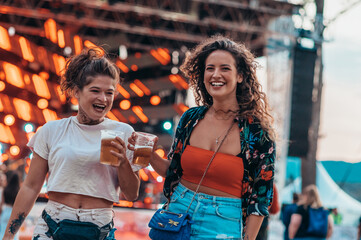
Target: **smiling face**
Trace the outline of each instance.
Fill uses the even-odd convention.
[[[105,116],[109,111],[112,107],[115,91],[115,87],[116,81],[110,77],[105,75],[98,75],[94,77],[93,76],[89,84],[84,86],[82,90],[78,88],[75,89],[74,96],[78,99],[79,109],[77,117],[78,121],[83,124],[95,124],[99,123],[103,121]]]
[[[238,74],[235,60],[232,54],[227,51],[221,50],[216,50],[209,55],[206,60],[205,65],[204,78],[204,82],[206,89],[213,99],[213,102],[220,101],[236,101],[236,95],[237,83],[242,83],[242,77]]]

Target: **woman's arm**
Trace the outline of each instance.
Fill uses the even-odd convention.
[[[294,238],[301,224],[302,220],[302,215],[298,214],[292,214],[291,219],[291,221],[289,227],[289,238],[292,239]]]
[[[3,240],[13,239],[15,234],[17,233],[20,227],[32,208],[35,202],[44,183],[46,175],[48,171],[48,162],[43,158],[34,152],[28,174],[17,195],[12,211],[9,221],[6,228]]]
[[[120,164],[118,168],[118,177],[119,185],[122,191],[122,192],[127,200],[132,201],[136,200],[138,198],[139,192],[140,181],[138,171],[134,172],[133,171],[126,154],[126,147],[124,142],[120,137],[116,137],[117,141],[112,141],[112,144],[119,149],[119,153],[111,150],[112,154],[116,156],[120,159]]]
[[[161,176],[165,178],[166,176],[167,171],[170,165],[170,161],[161,157],[156,153],[153,153],[151,158],[150,163],[154,170]]]
[[[331,215],[328,215],[328,224],[327,235],[326,237],[327,239],[331,237],[333,232],[334,222],[333,224],[333,219]]]
[[[262,224],[264,218],[263,216],[251,215],[247,218],[247,221],[245,229],[245,235],[244,240],[255,240],[257,236],[259,230]]]

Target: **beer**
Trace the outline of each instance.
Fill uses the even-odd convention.
[[[148,166],[150,161],[151,154],[152,154],[155,141],[156,137],[155,135],[148,133],[140,132],[136,132],[136,136],[134,149],[133,164],[136,165],[143,167],[143,168]]]
[[[118,136],[122,139],[124,140],[124,133],[120,131],[106,130],[101,130],[101,146],[100,159],[100,163],[108,165],[117,166],[119,166],[120,162],[119,159],[110,152],[112,149],[115,153],[120,151],[110,143],[113,141],[118,141],[115,139],[117,135]]]
[[[133,160],[133,164],[138,165],[143,167],[147,167],[149,164],[150,159],[152,151],[153,146],[140,146],[137,148],[135,148]]]
[[[112,141],[117,141],[114,139],[102,139],[101,142],[101,148],[100,163],[108,165],[118,166],[119,165],[119,161],[118,157],[114,156],[110,151],[112,150],[116,152],[119,152],[119,150],[112,145],[111,142]]]

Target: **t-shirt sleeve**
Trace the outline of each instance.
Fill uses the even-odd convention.
[[[46,160],[48,160],[49,152],[49,139],[50,128],[49,124],[45,124],[32,136],[27,145],[30,148],[32,152],[34,152]]]

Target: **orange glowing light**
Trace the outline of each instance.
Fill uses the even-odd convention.
[[[90,41],[89,40],[85,40],[84,42],[84,46],[85,46],[90,49],[94,49],[100,52],[101,55],[104,55],[104,51],[99,47]]]
[[[48,101],[45,99],[39,99],[37,103],[37,105],[40,109],[44,109],[48,107]]]
[[[130,83],[129,87],[134,91],[132,92],[135,92],[139,97],[143,97],[144,96],[144,92],[135,84],[134,83]]]
[[[4,123],[8,126],[12,126],[15,122],[15,117],[13,115],[9,114],[5,116],[4,119]]]
[[[56,74],[60,76],[61,72],[65,67],[66,63],[66,61],[64,57],[56,54],[53,54],[53,59],[54,65],[56,72]]]
[[[35,87],[36,92],[38,96],[43,97],[50,100],[51,96],[46,80],[45,80],[39,76],[35,74],[32,77],[33,82]]]
[[[179,84],[185,89],[188,89],[189,87],[188,83],[179,75],[177,75],[179,74],[175,75]]]
[[[138,117],[142,122],[147,123],[149,120],[147,116],[143,113],[143,109],[139,106],[134,106],[133,105],[132,110]]]
[[[50,18],[44,23],[44,27],[46,38],[47,38],[52,41],[52,42],[56,44],[57,42],[57,28],[55,20],[54,20]]]
[[[11,45],[7,29],[6,29],[1,26],[0,27],[0,48],[2,48],[9,51],[11,50]]]
[[[117,121],[119,121],[119,120],[110,110],[107,114],[107,117],[110,119]]]
[[[123,63],[119,60],[117,60],[116,63],[116,65],[120,68],[122,72],[127,73],[129,72],[129,68]]]
[[[43,71],[39,73],[39,76],[46,80],[50,79],[49,78],[49,74],[50,73],[46,72]]]
[[[57,114],[55,114],[57,113],[53,111],[48,109],[44,109],[42,110],[45,121],[48,122],[53,120],[57,120],[58,118]]]
[[[0,98],[0,112],[3,112],[4,110],[4,106]]]
[[[157,95],[155,95],[150,98],[150,103],[155,106],[158,105],[159,105],[160,101],[161,103],[161,98]]]
[[[2,81],[0,81],[0,92],[4,90],[6,86],[6,84]]]
[[[157,51],[160,55],[161,56],[169,63],[171,59],[169,52],[169,50],[165,48],[158,48]]]
[[[112,204],[115,206],[124,207],[133,207],[133,202],[130,202],[125,200],[121,200],[117,203]]]
[[[65,39],[63,30],[59,29],[61,30],[58,30],[57,34],[58,38],[58,46],[62,48],[66,47],[65,46]]]
[[[3,153],[1,156],[2,160],[2,162],[7,161],[9,158],[8,154]]]
[[[162,149],[160,148],[155,151],[161,158],[163,158],[165,157],[165,151]]]
[[[4,70],[7,82],[15,86],[20,88],[24,88],[25,86],[20,69],[16,66],[6,62],[4,62],[3,65]]]
[[[129,92],[125,90],[122,86],[118,84],[117,87],[118,92],[125,98],[129,99],[130,97],[130,96]]]
[[[133,71],[137,71],[138,70],[138,66],[134,64],[132,65],[131,66],[131,70]]]
[[[136,56],[134,57],[138,59],[142,57],[140,56],[143,55],[139,52],[137,52],[133,55]]]
[[[16,145],[14,145],[10,147],[9,151],[12,156],[17,156],[20,152],[20,148]]]
[[[28,74],[25,74],[24,77],[24,81],[26,85],[29,85],[31,82],[30,78]]]
[[[57,85],[56,87],[56,91],[60,100],[64,105],[66,101],[66,97],[65,95],[62,91],[60,85]]]
[[[78,100],[76,98],[72,97],[70,100],[71,104],[76,105],[78,105]]]
[[[31,107],[30,103],[24,100],[16,98],[14,98],[13,101],[18,117],[26,121],[30,121],[31,119]]]
[[[149,96],[151,93],[151,92],[140,80],[136,79],[135,81],[134,79],[134,82],[145,94]]]
[[[122,100],[119,105],[122,110],[128,110],[130,108],[131,104],[132,103],[128,100]]]
[[[183,113],[187,111],[189,108],[189,107],[181,103],[178,105],[179,107],[183,112]]]
[[[133,124],[137,123],[137,119],[133,116],[129,116],[129,118],[128,118],[131,123]]]
[[[5,73],[2,71],[0,71],[0,80],[5,80]]]
[[[30,133],[26,133],[28,141],[32,138],[31,137],[36,133],[32,132],[28,132]]]
[[[139,172],[140,179],[146,182],[150,179],[149,178],[147,174],[145,173],[144,169],[140,169]]]
[[[32,62],[34,61],[34,57],[31,50],[30,45],[30,44],[27,39],[26,39],[23,37],[19,37],[20,49],[21,47],[22,54],[24,59],[30,62]]]
[[[83,46],[82,43],[83,45],[81,37],[77,35],[75,35],[73,39],[74,41],[75,54],[80,54],[82,50]]]
[[[152,49],[150,52],[151,55],[163,65],[167,65],[170,62],[171,58],[169,54],[169,50],[167,49],[158,48],[157,50]]]

